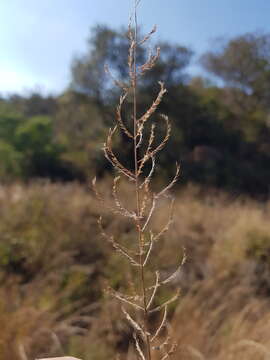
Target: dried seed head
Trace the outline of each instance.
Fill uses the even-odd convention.
[[[156,209],[157,203],[162,196],[166,196],[179,178],[180,167],[176,163],[176,174],[169,184],[157,193],[152,192],[150,185],[156,166],[156,155],[162,150],[169,140],[171,132],[171,124],[166,114],[159,117],[165,122],[165,133],[160,142],[156,142],[155,133],[156,121],[151,126],[150,134],[146,136],[147,123],[151,121],[159,106],[164,96],[167,91],[163,82],[159,82],[160,90],[149,108],[141,117],[137,117],[137,87],[138,79],[154,67],[160,56],[160,50],[158,46],[154,55],[150,52],[147,61],[141,66],[137,66],[137,47],[144,45],[156,31],[156,26],[139,42],[137,38],[137,10],[140,0],[134,0],[134,13],[130,19],[127,35],[130,43],[127,62],[129,77],[129,85],[124,84],[113,77],[108,67],[104,67],[116,86],[120,87],[123,91],[116,109],[116,124],[114,128],[109,130],[108,135],[103,148],[105,156],[112,165],[114,169],[126,178],[132,181],[135,187],[136,211],[131,211],[124,206],[120,199],[118,185],[121,176],[114,177],[112,189],[113,206],[107,204],[99,193],[96,186],[96,178],[92,183],[95,194],[102,204],[112,212],[126,217],[134,224],[138,237],[137,248],[122,245],[120,241],[116,241],[114,237],[106,233],[102,225],[102,218],[98,220],[100,231],[105,240],[111,245],[113,249],[128,261],[135,271],[139,271],[138,281],[132,282],[132,296],[121,293],[109,287],[105,291],[120,301],[124,306],[133,308],[132,316],[122,305],[122,311],[134,331],[135,348],[141,360],[151,360],[151,352],[150,341],[154,345],[152,349],[161,351],[162,360],[165,360],[175,352],[176,344],[170,342],[169,336],[163,343],[157,345],[162,330],[166,327],[167,317],[167,307],[179,298],[179,291],[166,301],[155,307],[155,298],[160,287],[173,282],[179,274],[186,260],[185,250],[179,266],[171,275],[162,280],[158,271],[156,272],[155,282],[151,283],[145,275],[145,271],[152,258],[156,243],[168,230],[173,218],[173,199],[171,202],[168,221],[158,233],[154,234],[150,227],[152,217]],[[123,165],[113,151],[113,137],[117,130],[121,131],[132,144],[134,152],[134,171]],[[131,117],[133,121],[133,131],[130,130],[122,114],[129,92],[132,93],[133,109]],[[147,325],[149,313],[162,312],[159,324],[151,335]],[[146,174],[145,168],[147,163],[150,168]],[[134,317],[133,313],[138,313],[138,317]],[[134,290],[137,286],[137,291],[134,296]]]

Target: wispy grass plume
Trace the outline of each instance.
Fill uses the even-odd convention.
[[[160,287],[169,283],[175,279],[185,261],[184,251],[177,270],[173,274],[162,279],[158,271],[151,276],[146,272],[153,256],[153,250],[161,236],[167,231],[172,221],[173,207],[173,199],[171,199],[171,206],[167,224],[156,233],[151,228],[151,220],[157,210],[157,204],[162,197],[166,196],[178,179],[180,168],[176,163],[176,174],[170,183],[158,192],[154,192],[151,188],[151,181],[156,168],[156,157],[170,139],[171,125],[168,117],[162,113],[155,117],[159,105],[167,91],[164,83],[159,82],[160,89],[156,97],[144,114],[138,115],[138,85],[140,78],[153,68],[158,60],[160,52],[158,47],[154,53],[150,53],[145,63],[139,66],[137,62],[137,51],[139,46],[145,45],[156,31],[156,26],[141,40],[138,35],[137,10],[140,1],[135,1],[133,15],[131,16],[128,30],[129,46],[127,65],[129,70],[129,84],[123,84],[113,78],[114,83],[123,90],[116,108],[115,126],[109,132],[103,148],[105,156],[112,165],[118,175],[114,179],[112,190],[112,197],[114,204],[107,204],[97,188],[96,179],[93,180],[93,187],[97,197],[103,205],[111,212],[127,218],[133,223],[137,239],[135,248],[133,238],[127,248],[112,235],[105,232],[101,216],[98,221],[102,236],[111,244],[113,249],[125,258],[136,271],[132,286],[135,290],[135,295],[131,296],[128,288],[125,294],[111,288],[106,289],[110,294],[122,303],[122,312],[133,330],[134,346],[139,357],[143,360],[151,360],[154,356],[153,352],[158,352],[160,359],[164,360],[171,356],[176,350],[176,344],[171,341],[169,336],[164,338],[164,329],[166,329],[168,306],[179,297],[179,290],[161,304],[155,304],[155,299]],[[114,136],[117,132],[122,132],[131,143],[133,148],[132,157],[133,167],[127,168],[113,151]],[[119,183],[125,178],[133,184],[134,192],[129,196],[134,198],[135,207],[127,208],[120,199]],[[130,116],[132,120],[132,130],[122,116],[122,110],[128,98],[132,105],[132,110]],[[161,121],[165,124],[165,133],[159,144],[156,140],[156,123]],[[155,329],[150,322],[150,315],[156,312],[160,312],[160,322]],[[147,137],[146,129],[151,121],[150,133]],[[110,70],[106,68],[107,73],[111,74]]]

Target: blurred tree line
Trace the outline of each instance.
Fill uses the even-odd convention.
[[[189,48],[165,42],[160,43],[161,53],[157,66],[141,79],[139,101],[139,109],[142,114],[148,107],[159,91],[158,81],[164,81],[169,92],[159,110],[169,115],[173,125],[172,135],[169,143],[159,158],[160,173],[165,179],[173,175],[176,160],[182,164],[182,183],[190,181],[206,185],[223,188],[230,191],[241,191],[256,195],[268,195],[270,175],[270,139],[270,34],[253,33],[239,36],[230,40],[218,39],[215,48],[201,56],[200,63],[211,79],[200,77],[191,78],[186,71],[194,54]],[[98,26],[91,31],[86,54],[74,58],[71,69],[71,85],[58,97],[45,97],[38,93],[33,93],[26,97],[15,95],[0,99],[0,177],[2,182],[18,179],[28,180],[34,177],[48,177],[54,180],[70,181],[75,179],[85,181],[96,173],[101,177],[112,169],[104,159],[101,148],[108,129],[112,125],[120,90],[115,85],[113,80],[104,70],[104,66],[108,65],[112,76],[123,84],[128,79],[127,56],[129,44],[125,31],[121,30],[117,31],[104,26]],[[130,148],[127,139],[119,136],[115,141],[115,152],[128,164]],[[138,48],[138,65],[143,64],[149,56],[148,49]],[[157,129],[156,142],[162,137],[162,123],[157,117]],[[130,123],[128,107],[123,110],[123,117]]]

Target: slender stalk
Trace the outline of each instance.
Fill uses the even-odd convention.
[[[135,22],[134,37],[135,42],[133,56],[133,125],[134,147],[134,165],[135,177],[136,205],[137,221],[138,243],[139,252],[140,274],[140,278],[142,291],[144,314],[144,329],[146,333],[146,346],[147,356],[148,360],[151,360],[151,355],[150,338],[148,334],[148,317],[147,304],[145,284],[143,251],[143,233],[140,220],[141,205],[140,200],[139,178],[138,171],[138,160],[137,137],[138,133],[137,132],[137,60],[137,33],[138,29],[137,18],[137,1],[135,0],[135,5],[134,18]]]
[[[170,214],[168,223],[155,235],[149,227],[150,221],[156,206],[157,201],[169,191],[178,179],[179,171],[179,166],[177,166],[176,175],[168,185],[156,194],[152,192],[149,186],[155,167],[155,158],[157,153],[162,150],[169,138],[171,129],[168,117],[162,114],[161,119],[165,120],[166,130],[165,136],[159,144],[154,146],[155,132],[155,124],[152,124],[149,138],[143,136],[145,132],[145,124],[156,111],[166,91],[162,82],[159,83],[161,88],[157,96],[144,115],[138,118],[137,109],[137,79],[153,68],[159,57],[159,47],[154,55],[150,54],[147,61],[143,65],[137,66],[137,56],[138,48],[147,41],[156,30],[155,26],[142,40],[138,41],[137,8],[141,0],[134,0],[134,15],[130,18],[129,31],[130,45],[128,55],[128,61],[130,85],[128,86],[119,82],[115,82],[123,91],[116,109],[116,126],[108,131],[108,135],[103,148],[105,156],[115,169],[123,176],[134,182],[135,186],[136,208],[135,212],[124,206],[118,197],[117,186],[121,176],[115,176],[112,191],[112,196],[114,200],[114,206],[107,205],[96,186],[96,179],[93,179],[93,188],[99,201],[113,213],[135,220],[136,233],[139,259],[132,249],[123,247],[119,242],[115,240],[113,235],[108,235],[102,227],[102,217],[98,221],[102,236],[113,246],[115,251],[129,260],[131,266],[136,266],[138,270],[139,290],[135,297],[117,291],[109,287],[107,291],[123,304],[122,310],[127,320],[134,330],[135,349],[142,360],[151,360],[153,351],[160,351],[161,360],[167,359],[177,349],[174,343],[167,349],[169,343],[160,342],[159,336],[161,331],[166,326],[167,306],[178,298],[178,293],[158,306],[152,307],[155,296],[159,288],[173,280],[180,270],[184,262],[185,256],[182,263],[173,274],[166,279],[161,281],[157,271],[155,284],[149,286],[145,278],[145,266],[151,256],[153,245],[167,230],[172,220],[172,212]],[[113,136],[116,131],[121,131],[132,141],[134,166],[132,170],[124,166],[113,151]],[[131,111],[133,116],[133,130],[130,131],[123,121],[121,113],[121,108],[130,90],[133,100],[133,107]],[[149,314],[164,309],[164,314],[160,323],[151,333],[149,325]],[[137,319],[133,317],[124,306],[133,307],[138,314]],[[149,160],[153,164],[149,174],[144,174],[144,167]],[[150,234],[150,240],[148,249],[145,254],[145,232]],[[145,342],[142,350],[138,335]],[[134,29],[132,30],[132,20],[134,20]],[[143,141],[146,146],[140,148]],[[141,314],[143,314],[143,318],[141,322]]]

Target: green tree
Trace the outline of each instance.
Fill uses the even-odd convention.
[[[58,110],[54,121],[55,135],[57,143],[62,144],[66,151],[62,154],[61,158],[67,162],[74,173],[75,176],[85,179],[92,173],[102,173],[105,167],[105,162],[103,159],[100,148],[103,143],[104,136],[107,131],[108,127],[105,122],[106,109],[97,105],[95,101],[91,100],[84,94],[78,93],[71,91],[67,91],[58,98]]]
[[[0,140],[0,178],[2,182],[12,180],[12,179],[21,177],[23,175],[22,162],[22,154],[15,149],[12,145],[2,140]]]
[[[248,33],[237,37],[228,41],[223,41],[219,40],[219,45],[216,50],[212,50],[202,56],[201,62],[205,69],[221,79],[227,87],[234,89],[233,96],[244,109],[257,107],[260,105],[269,109],[270,91],[270,34]]]
[[[14,144],[14,138],[17,127],[24,122],[24,118],[22,114],[13,106],[7,101],[6,100],[2,100],[1,102],[0,100],[0,140],[2,140],[8,143]]]
[[[23,155],[25,172],[28,177],[35,176],[56,177],[60,175],[61,169],[60,156],[63,150],[60,146],[53,141],[53,129],[52,118],[45,116],[36,116],[27,120],[16,129],[15,138],[16,149]]]
[[[113,30],[106,26],[96,26],[92,31],[87,43],[88,48],[86,54],[79,56],[73,60],[72,69],[72,79],[71,86],[75,91],[83,93],[99,101],[107,102],[113,89],[110,79],[104,70],[106,64],[114,77],[123,83],[128,79],[127,62],[127,55],[129,46],[128,33],[122,30],[119,31]],[[156,68],[149,72],[143,80],[142,84],[151,86],[161,80],[166,82],[167,87],[185,80],[185,75],[184,70],[188,64],[192,55],[192,51],[186,47],[177,46],[164,42],[158,45],[162,51]],[[149,53],[141,46],[137,47],[138,62],[138,66],[144,64],[149,56]]]

